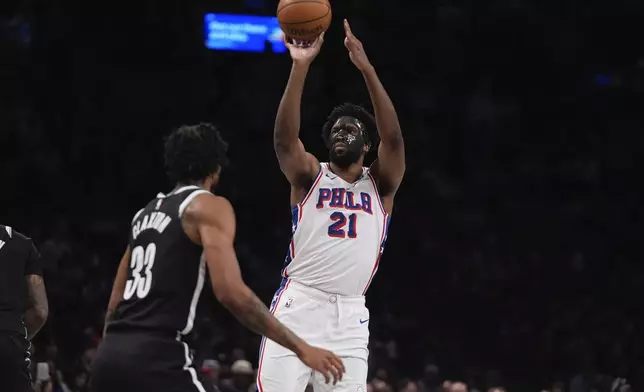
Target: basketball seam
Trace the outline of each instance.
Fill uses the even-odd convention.
[[[280,22],[280,24],[287,25],[297,24],[301,24],[313,22],[324,18],[331,12],[331,8],[328,5],[324,4],[327,8],[327,13],[321,16],[314,19],[304,21],[290,22]],[[285,5],[279,9],[278,8],[277,15],[279,20],[279,13],[284,9],[292,5],[294,5],[304,3],[314,3],[321,4],[321,2],[320,1],[312,0],[303,0],[305,1],[301,1],[294,3],[292,3]]]

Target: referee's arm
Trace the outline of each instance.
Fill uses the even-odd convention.
[[[27,331],[27,339],[30,340],[34,337],[46,322],[48,315],[48,301],[46,293],[44,281],[42,275],[42,269],[40,255],[33,242],[29,240],[29,248],[28,255],[25,267],[25,276],[28,296],[26,310],[24,316],[24,321]]]

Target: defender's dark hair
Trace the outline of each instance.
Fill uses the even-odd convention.
[[[347,116],[358,119],[366,128],[363,134],[363,136],[370,149],[377,148],[379,141],[379,139],[375,117],[361,106],[349,103],[343,103],[333,109],[322,129],[322,136],[328,148],[329,146],[329,137],[332,128],[339,118]]]
[[[224,141],[216,127],[209,123],[201,123],[193,126],[184,125],[172,132],[165,140],[165,163],[168,175],[172,181],[177,182],[200,181],[216,172],[219,168],[228,165],[226,154],[229,145]]]

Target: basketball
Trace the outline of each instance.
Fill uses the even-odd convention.
[[[329,26],[332,16],[331,7],[328,0],[280,0],[277,10],[277,17],[282,31],[290,38],[302,41],[306,41],[313,40],[322,33],[326,31]]]

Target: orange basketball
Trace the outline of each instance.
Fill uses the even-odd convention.
[[[281,0],[278,5],[277,16],[281,28],[287,37],[303,41],[312,40],[328,29],[332,16],[331,7],[328,0]]]

